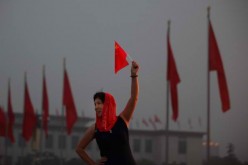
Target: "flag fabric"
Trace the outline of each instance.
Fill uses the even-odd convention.
[[[11,89],[10,84],[9,82],[8,89],[8,105],[7,109],[8,117],[8,130],[7,128],[8,134],[8,138],[10,139],[11,143],[15,143],[15,137],[14,139],[13,129],[15,121],[15,116],[13,110],[12,104],[11,93]]]
[[[147,123],[146,118],[145,120],[143,117],[142,122],[147,128],[149,126],[148,121]]]
[[[156,115],[154,115],[154,122],[156,123],[160,123],[161,124],[162,123],[158,116]]]
[[[73,126],[75,123],[77,119],[77,113],[76,108],[75,106],[73,97],[69,80],[66,69],[64,69],[64,77],[63,94],[63,106],[65,107],[66,111],[66,121],[67,133],[69,136],[72,130]]]
[[[193,127],[192,126],[191,119],[189,117],[188,122],[189,128],[192,129]]]
[[[220,95],[222,104],[222,111],[225,112],[229,110],[230,108],[230,102],[228,89],[226,79],[223,65],[219,50],[215,36],[210,20],[209,21],[209,71],[217,71],[218,82],[219,86]]]
[[[157,128],[155,122],[151,119],[153,118],[149,118],[148,121],[150,122],[154,129],[155,131]]]
[[[3,109],[0,105],[0,136],[4,136],[5,138],[6,134],[6,117]]]
[[[45,74],[45,72],[43,69],[43,79],[42,94],[42,112],[43,110],[42,117],[42,126],[45,133],[46,137],[48,136],[48,125],[49,109],[49,103],[47,89]]]
[[[170,41],[169,33],[169,29],[168,31],[167,38],[167,46],[168,56],[167,73],[167,79],[170,83],[171,98],[172,104],[172,109],[173,113],[172,118],[175,122],[176,121],[178,117],[178,100],[177,85],[180,81],[180,79],[177,71],[176,64],[174,58],[172,49]]]
[[[26,78],[25,78],[24,101],[24,115],[22,129],[22,135],[26,142],[28,142],[32,136],[37,124],[37,120],[35,112],[30,98],[28,87],[26,80]]]
[[[127,54],[123,48],[115,41],[115,74],[120,70],[128,65],[129,65],[129,64],[126,58],[127,58]]]

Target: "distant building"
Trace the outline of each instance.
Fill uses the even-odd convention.
[[[202,141],[203,133],[188,132],[178,131],[168,131],[169,141],[169,163],[174,163],[186,165],[198,165],[202,164]],[[162,165],[165,161],[165,137],[167,132],[163,130],[150,131],[142,130],[130,130],[130,143],[134,156],[137,160],[144,159],[144,158],[152,161],[159,165]]]
[[[200,132],[173,131],[155,130],[145,130],[130,128],[129,135],[130,133],[130,144],[134,157],[137,161],[144,159],[154,162],[158,165],[162,165],[165,161],[165,138],[167,134],[169,137],[169,163],[176,163],[184,165],[201,165],[203,160],[202,154],[203,152],[202,141],[204,133]],[[75,148],[90,123],[94,122],[94,118],[80,117],[74,127],[70,136],[67,135],[65,129],[65,122],[64,118],[55,116],[50,116],[49,123],[48,137],[46,139],[43,131],[38,131],[35,142],[33,138],[27,145],[21,135],[22,131],[22,121],[23,117],[21,113],[16,114],[16,120],[14,130],[16,141],[13,145],[7,140],[7,149],[4,147],[5,141],[3,137],[0,138],[0,156],[3,157],[7,150],[7,156],[9,163],[13,165],[22,157],[37,150],[43,152],[51,152],[58,156],[67,160],[80,157],[75,153]],[[99,150],[95,141],[87,147],[88,153],[95,159],[99,159]]]

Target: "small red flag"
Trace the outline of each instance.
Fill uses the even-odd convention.
[[[4,136],[5,138],[6,134],[6,117],[3,109],[0,105],[0,136]]]
[[[169,31],[168,29],[167,40],[168,57],[167,72],[167,80],[170,81],[170,87],[171,95],[172,107],[173,113],[172,117],[174,121],[176,121],[178,117],[178,100],[177,89],[177,85],[180,81],[180,79],[177,70],[176,65],[173,54],[170,42]]]
[[[226,79],[223,65],[216,39],[214,33],[210,20],[209,21],[209,71],[217,71],[218,82],[219,86],[220,95],[222,103],[222,111],[225,112],[229,110],[230,108],[230,102],[228,89]]]
[[[147,128],[149,125],[148,123],[143,117],[142,122]]]
[[[9,81],[8,90],[8,108],[7,106],[8,114],[8,136],[11,142],[14,143],[15,141],[14,135],[13,133],[13,129],[15,120],[15,116],[13,112],[12,104],[11,95],[11,90],[10,83]]]
[[[115,74],[120,70],[128,65],[129,65],[129,64],[126,58],[127,58],[127,54],[121,46],[115,41]]]
[[[49,109],[49,104],[48,97],[47,88],[45,74],[45,70],[43,70],[43,80],[42,95],[42,112],[43,110],[42,117],[42,125],[45,132],[46,138],[48,135],[48,125]]]
[[[64,77],[63,94],[63,105],[65,106],[66,112],[66,120],[67,130],[68,136],[71,133],[73,126],[75,123],[77,119],[77,113],[76,108],[75,106],[73,97],[69,80],[66,69],[64,69]]]
[[[153,118],[150,118],[148,119],[151,124],[156,131],[157,128],[155,122],[151,119]]]
[[[35,114],[34,110],[30,97],[28,87],[26,80],[26,76],[25,78],[25,82],[24,105],[24,115],[22,129],[22,135],[26,142],[28,142],[32,136],[37,124],[36,114]]]
[[[191,123],[191,119],[189,117],[188,122],[189,128],[192,129],[193,128]]]
[[[154,115],[154,122],[161,123],[161,121],[157,115]]]

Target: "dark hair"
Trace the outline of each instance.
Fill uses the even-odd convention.
[[[103,92],[96,92],[93,97],[94,101],[96,100],[94,99],[98,99],[97,98],[101,100],[103,104],[105,100],[105,93]]]

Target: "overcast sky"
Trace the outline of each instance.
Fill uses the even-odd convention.
[[[207,78],[207,6],[211,5],[211,20],[220,49],[228,84],[231,103],[231,110],[222,114],[216,72],[211,73],[211,136],[213,141],[219,142],[221,155],[224,156],[226,152],[226,146],[229,142],[234,144],[236,153],[240,160],[248,160],[248,78],[247,74],[248,66],[248,18],[248,0],[220,0],[216,1],[196,0],[69,0],[0,0],[0,104],[6,107],[7,99],[7,80],[11,77],[12,96],[14,112],[23,112],[24,71],[27,72],[29,90],[34,107],[40,112],[41,100],[42,65],[46,65],[46,74],[51,113],[55,115],[55,109],[61,109],[62,100],[63,58],[66,57],[66,64],[78,113],[80,116],[83,111],[86,116],[94,117],[94,109],[92,97],[95,92],[102,89],[113,94],[117,100],[118,114],[123,109],[130,95],[130,66],[123,69],[115,76],[114,71],[114,40],[118,41],[121,46],[140,64],[139,78],[140,82],[140,94],[138,106],[134,114],[133,121],[140,122],[140,129],[144,129],[141,122],[142,117],[147,119],[155,114],[159,115],[164,124],[165,122],[166,94],[166,43],[167,21],[171,19],[171,42],[181,82],[178,86],[179,98],[179,117],[180,127],[170,119],[170,129],[175,130],[195,131],[206,132]],[[187,121],[191,120],[192,127],[191,130]],[[202,121],[201,127],[198,121],[200,117]]]

